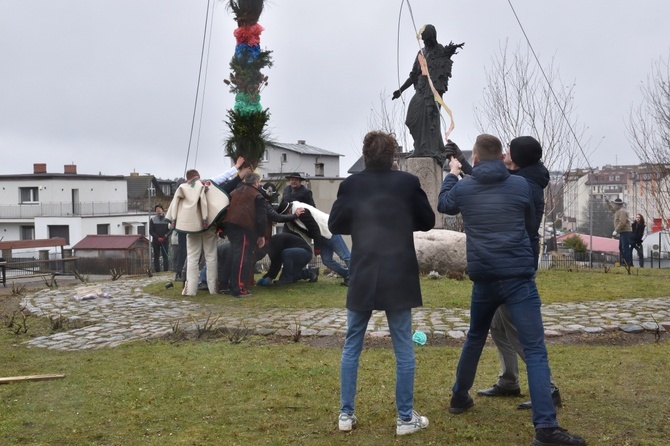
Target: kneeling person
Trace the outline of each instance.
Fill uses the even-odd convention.
[[[276,284],[291,284],[302,279],[312,282],[316,282],[318,277],[317,269],[305,268],[312,259],[312,248],[300,237],[290,233],[279,233],[271,237],[269,244],[269,250],[268,254],[271,262],[268,272],[258,281],[258,285],[265,286],[270,285],[281,269],[282,272]]]

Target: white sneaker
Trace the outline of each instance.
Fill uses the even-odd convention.
[[[419,415],[416,411],[413,410],[411,420],[405,421],[400,418],[397,419],[396,435],[403,435],[410,434],[425,428],[429,426],[429,421],[427,417]]]
[[[352,430],[357,423],[357,419],[355,415],[350,415],[345,413],[341,413],[338,418],[338,424],[339,430],[347,432]]]

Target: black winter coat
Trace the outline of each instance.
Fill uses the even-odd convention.
[[[523,177],[527,180],[531,190],[535,211],[535,226],[533,230],[529,235],[535,256],[539,261],[540,249],[539,229],[543,218],[545,201],[544,196],[544,190],[549,183],[550,178],[549,173],[545,166],[540,161],[538,163],[509,172],[513,175],[517,175]]]
[[[537,229],[532,195],[528,182],[519,176],[511,176],[502,161],[482,161],[473,167],[472,176],[459,181],[455,175],[449,174],[445,177],[438,199],[438,211],[451,215],[462,214],[466,237],[468,275],[472,281],[491,281],[515,278],[525,278],[534,276],[536,261],[528,234]]]
[[[435,215],[417,177],[402,171],[367,169],[347,178],[340,184],[337,197],[329,216],[329,229],[334,234],[350,234],[352,238],[350,283],[347,295],[346,308],[355,311],[384,310],[404,310],[422,305],[418,263],[414,246],[413,231],[429,231],[435,225]]]

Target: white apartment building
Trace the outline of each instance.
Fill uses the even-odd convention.
[[[48,173],[46,164],[34,164],[33,174],[0,175],[0,240],[26,240],[62,237],[66,239],[68,246],[72,246],[89,234],[147,234],[147,227],[150,214],[129,212],[128,207],[127,182],[123,176],[115,176],[78,174],[76,165],[65,165],[62,173]]]

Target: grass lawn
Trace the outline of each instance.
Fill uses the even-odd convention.
[[[605,301],[636,297],[657,297],[670,295],[670,270],[632,268],[630,276],[623,267],[606,271],[582,269],[573,271],[563,270],[540,270],[536,280],[543,304],[594,301]],[[156,296],[204,303],[255,308],[344,308],[347,288],[340,285],[341,279],[321,276],[317,283],[299,282],[291,286],[252,287],[253,296],[248,299],[234,299],[229,296],[211,295],[206,291],[199,291],[196,297],[181,296],[181,283],[167,290],[162,282],[146,286],[145,292]],[[458,280],[443,278],[435,280],[422,276],[421,283],[424,306],[434,308],[469,308],[472,281],[466,280]]]
[[[337,431],[339,349],[321,349],[298,343],[269,344],[256,338],[235,346],[225,341],[176,343],[163,342],[139,343],[111,349],[68,353],[12,346],[12,338],[5,335],[1,340],[0,361],[3,376],[43,373],[64,373],[65,380],[14,383],[0,386],[0,444],[13,445],[328,445],[339,444],[528,445],[532,439],[531,413],[514,409],[524,397],[497,399],[475,397],[476,405],[470,412],[456,416],[447,412],[459,347],[417,347],[416,408],[431,419],[427,430],[402,438],[395,438],[394,361],[390,348],[365,349],[361,359],[357,405],[359,427],[348,435]],[[549,346],[552,369],[563,394],[564,406],[558,413],[560,424],[586,437],[589,445],[665,445],[670,434],[670,401],[667,397],[670,342],[630,346]],[[474,389],[489,387],[497,374],[497,355],[491,347],[485,349]]]
[[[516,405],[528,398],[524,372],[521,385],[526,397],[498,399],[475,397],[475,408],[459,416],[447,412],[460,347],[437,346],[417,347],[415,407],[431,421],[427,430],[405,437],[395,437],[394,364],[392,350],[369,343],[361,358],[357,404],[358,428],[348,435],[337,430],[340,348],[314,348],[305,337],[296,343],[286,339],[252,337],[234,345],[225,338],[180,342],[157,341],[137,342],[110,349],[70,352],[25,347],[21,342],[49,331],[49,323],[34,319],[27,334],[17,335],[0,325],[0,377],[58,373],[67,375],[61,380],[0,384],[0,445],[388,445],[529,445],[533,437],[530,412],[516,410]],[[670,401],[666,387],[670,379],[670,344],[665,333],[659,343],[548,345],[552,372],[562,392],[564,406],[558,413],[560,425],[586,437],[589,446],[667,445],[670,434]],[[666,296],[670,287],[670,271],[643,270],[628,276],[623,269],[608,271],[540,271],[538,282],[544,303]],[[192,300],[225,306],[276,307],[343,307],[346,290],[336,279],[322,278],[315,284],[298,284],[294,287],[253,288],[254,296],[246,300],[201,293]],[[425,303],[432,307],[468,307],[470,281],[421,279]],[[493,385],[498,371],[497,352],[488,346],[483,354],[473,390]],[[184,296],[160,283],[147,288],[151,293],[181,300]]]

